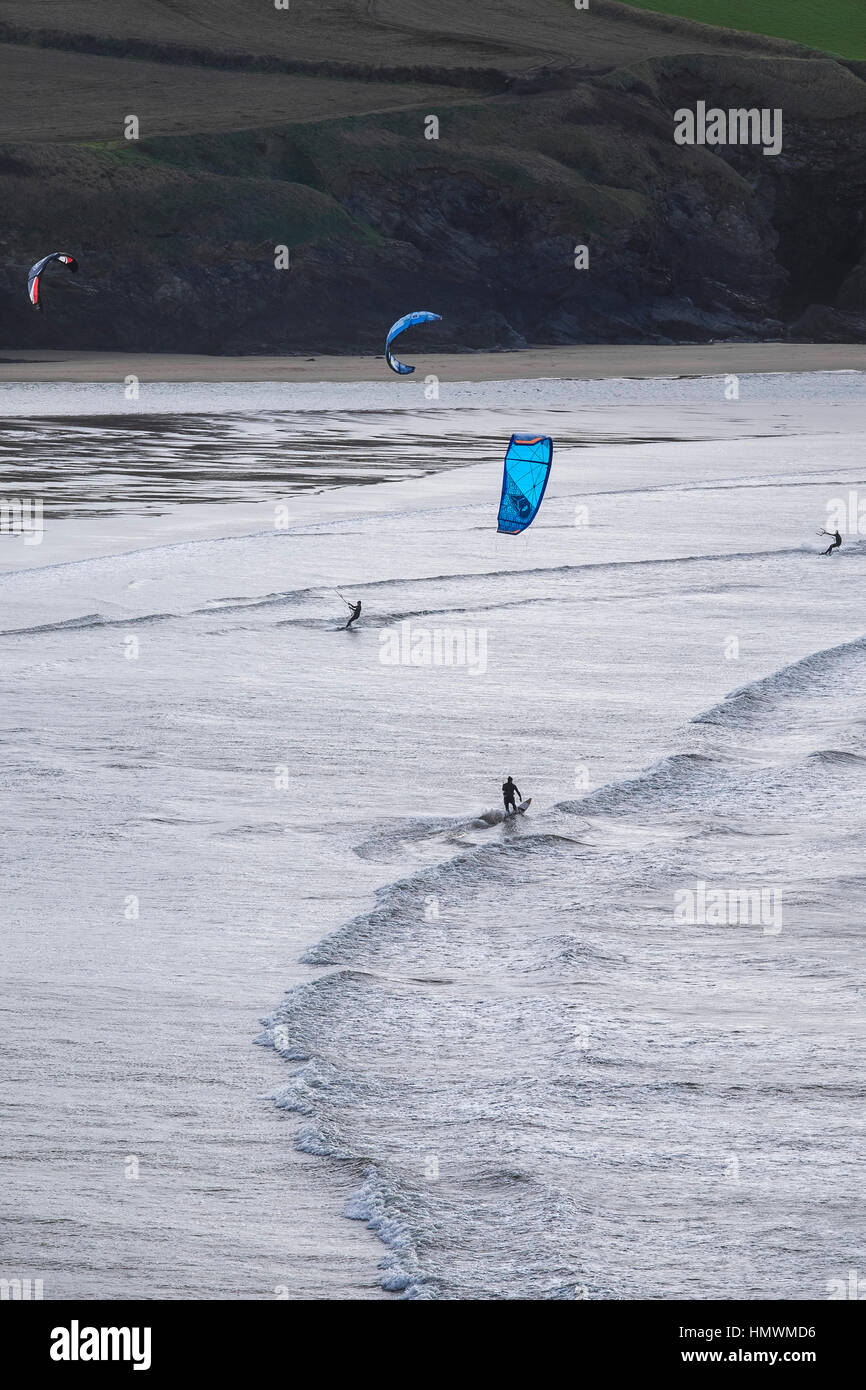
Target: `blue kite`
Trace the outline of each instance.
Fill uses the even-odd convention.
[[[390,345],[393,339],[408,328],[426,322],[442,320],[440,315],[427,311],[415,311],[400,318],[394,323],[388,333],[385,348],[385,356],[389,366],[394,371],[399,374],[410,374],[416,371],[414,367],[401,362],[390,352]]]
[[[502,489],[498,518],[498,532],[517,535],[529,526],[538,512],[549,478],[553,454],[553,443],[551,437],[512,435],[505,458]]]

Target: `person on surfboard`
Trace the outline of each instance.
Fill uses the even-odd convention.
[[[516,803],[522,799],[521,794],[510,774],[505,783],[502,784],[502,790],[505,808],[505,815],[516,812]]]
[[[833,539],[831,545],[822,554],[827,555],[831,554],[833,551],[840,548],[842,543],[842,537],[837,529],[834,533],[830,533],[825,530],[820,534],[827,535],[832,535]]]
[[[345,630],[349,629],[358,618],[360,616],[362,605],[360,601],[352,604],[347,600],[344,600],[350,609],[350,616],[345,626]]]

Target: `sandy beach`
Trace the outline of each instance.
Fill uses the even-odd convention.
[[[415,355],[416,382],[431,374],[445,381],[476,381],[560,378],[592,379],[714,375],[731,373],[866,370],[866,346],[859,344],[728,343],[724,344],[656,346],[634,345],[544,347],[518,351]],[[153,354],[10,348],[0,350],[0,382],[114,382],[133,374],[141,380],[172,382],[247,381],[319,382],[390,381],[397,388],[401,380],[389,373],[381,356],[263,356],[235,357],[188,354]]]

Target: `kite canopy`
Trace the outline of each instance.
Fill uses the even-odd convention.
[[[78,272],[78,262],[72,255],[64,252],[54,252],[36,262],[28,271],[28,292],[31,303],[35,309],[42,311],[42,303],[40,293],[40,277],[46,266],[51,262],[56,261],[68,265],[72,273]]]
[[[415,371],[414,367],[403,363],[396,359],[390,350],[391,341],[409,327],[431,321],[441,321],[440,315],[427,311],[415,311],[400,318],[393,324],[387,335],[385,349],[386,360],[393,371],[399,374],[409,374]]]
[[[517,535],[528,527],[536,516],[548,482],[553,454],[553,445],[551,437],[512,435],[504,462],[503,483],[498,518],[498,532]]]

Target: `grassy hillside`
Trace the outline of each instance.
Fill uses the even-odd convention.
[[[866,4],[861,0],[626,0],[636,8],[678,16],[712,25],[787,39],[851,59],[866,60]]]
[[[125,59],[8,44],[0,46],[0,88],[3,105],[2,138],[6,143],[54,141],[75,142],[121,138],[125,116],[131,113],[139,118],[141,135],[234,130],[294,121],[436,104],[436,108],[473,95],[470,90],[421,81],[362,80],[314,75],[227,71],[201,66]]]
[[[105,53],[114,39],[129,56],[147,57],[147,44],[163,49],[193,48],[226,59],[232,54],[286,61],[398,67],[420,65],[453,69],[482,68],[516,71],[547,62],[573,62],[589,68],[618,65],[637,57],[692,51],[718,51],[736,41],[723,35],[688,33],[683,26],[663,26],[636,19],[628,6],[609,0],[593,0],[588,11],[576,12],[572,0],[387,0],[292,0],[289,10],[275,10],[271,0],[140,0],[130,4],[109,0],[75,0],[75,4],[59,4],[57,0],[3,0],[2,21],[7,30],[86,36],[102,41]]]
[[[119,5],[116,0],[79,0],[68,6],[55,0],[4,0],[0,17],[0,89],[3,93],[2,139],[6,141],[117,139],[125,114],[137,114],[148,135],[277,126],[289,121],[344,116],[413,105],[448,104],[472,91],[483,98],[508,91],[540,72],[566,69],[576,76],[610,71],[641,60],[691,54],[786,53],[787,45],[668,20],[607,0],[594,0],[590,11],[577,12],[570,0],[357,0],[291,0],[290,10],[276,10],[269,0],[143,0]]]

